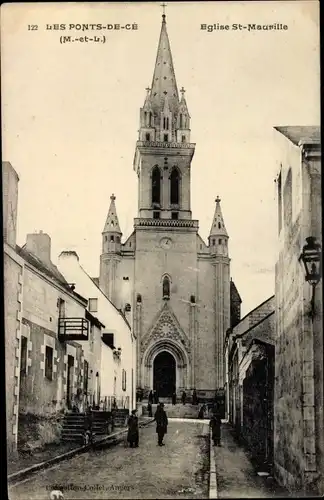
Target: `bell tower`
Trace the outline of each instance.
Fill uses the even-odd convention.
[[[134,169],[138,176],[139,189],[138,198],[138,218],[155,219],[192,220],[190,194],[190,168],[195,149],[195,144],[190,143],[190,118],[184,94],[185,90],[181,89],[181,99],[179,96],[166,24],[166,15],[162,14],[162,23],[153,77],[151,86],[146,89],[147,94],[143,106],[140,110],[140,126],[134,161]]]

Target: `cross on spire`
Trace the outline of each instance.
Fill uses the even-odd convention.
[[[217,196],[215,200],[216,203],[220,203],[221,201],[221,200],[217,194]]]
[[[116,198],[114,194],[113,193],[110,197],[110,198],[113,202]]]
[[[163,17],[165,17],[165,7],[168,6],[164,3],[162,3],[161,6],[163,9]]]
[[[183,86],[180,90],[180,91],[182,95],[183,96],[184,96],[185,90]]]

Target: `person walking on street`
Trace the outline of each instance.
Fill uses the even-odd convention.
[[[186,403],[186,394],[184,390],[182,393],[182,397],[181,397],[183,405],[187,404]]]
[[[127,441],[129,442],[131,449],[133,446],[138,447],[139,441],[139,432],[138,423],[137,410],[132,410],[132,413],[128,420],[128,430]]]
[[[214,409],[211,419],[209,424],[212,431],[212,438],[215,446],[220,446],[221,444],[221,417],[219,412],[218,409]]]
[[[164,404],[160,403],[155,414],[154,418],[156,422],[156,431],[158,435],[158,446],[164,446],[163,440],[164,436],[167,432],[168,420],[166,413],[164,409]]]
[[[197,405],[198,403],[197,393],[195,388],[193,389],[192,400],[192,405]]]
[[[152,404],[153,404],[153,392],[151,389],[148,396],[148,402]]]
[[[147,408],[148,412],[148,416],[150,417],[154,416],[152,414],[152,404],[150,400],[148,402]]]
[[[176,405],[176,392],[174,391],[172,395],[172,405]]]

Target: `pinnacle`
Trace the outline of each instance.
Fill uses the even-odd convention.
[[[104,229],[103,233],[104,232],[111,232],[118,233],[122,234],[120,228],[115,205],[116,196],[113,193],[110,197],[110,201],[111,200],[109,209]]]
[[[223,217],[220,204],[221,200],[217,194],[217,196],[215,200],[216,205],[212,224],[210,232],[210,236],[224,236],[228,237],[228,234],[225,226]]]

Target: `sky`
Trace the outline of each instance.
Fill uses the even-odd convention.
[[[117,211],[124,241],[130,235],[137,212],[137,177],[132,167],[139,124],[139,110],[145,99],[145,88],[151,85],[161,24],[161,3],[104,3],[9,4],[1,6],[2,134],[3,161],[10,161],[19,175],[18,244],[24,245],[27,233],[43,230],[52,238],[52,259],[55,264],[61,250],[76,250],[83,266],[91,276],[98,276],[101,236],[112,193],[116,196]],[[277,248],[277,215],[275,181],[278,168],[274,144],[274,125],[316,125],[320,123],[319,36],[318,1],[270,2],[169,2],[166,7],[167,25],[178,88],[184,86],[191,120],[191,142],[197,143],[191,170],[191,206],[193,218],[199,220],[199,234],[207,240],[214,212],[216,195],[220,196],[223,215],[230,240],[231,275],[241,295],[243,316],[274,293],[274,270]],[[55,24],[138,24],[138,30],[78,31],[74,28],[63,31],[45,29]],[[285,24],[289,29],[272,31],[222,30],[201,30],[201,24]],[[105,43],[60,43],[61,35],[77,37],[106,36]],[[28,29],[28,25],[37,25],[38,29]]]

